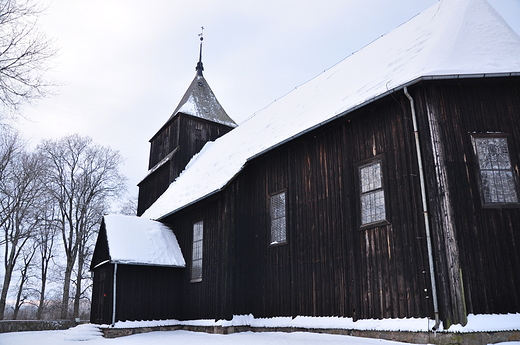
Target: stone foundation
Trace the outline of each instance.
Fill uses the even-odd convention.
[[[57,330],[63,330],[68,329],[75,326],[79,324],[79,323],[72,320],[59,320],[55,321],[35,320],[0,320],[0,333],[27,331]]]

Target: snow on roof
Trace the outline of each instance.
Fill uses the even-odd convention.
[[[236,127],[237,125],[227,114],[217,99],[204,77],[200,75],[196,75],[177,107],[168,121],[172,119],[176,115],[181,112],[185,114],[190,115],[232,127]]]
[[[191,161],[184,171],[142,216],[155,219],[160,218],[222,189],[242,169],[249,159],[275,146],[390,92],[397,90],[423,77],[442,77],[455,78],[462,75],[520,73],[520,38],[485,0],[443,0],[339,63],[315,78],[265,108],[235,129],[213,142],[208,143]]]
[[[106,215],[104,218],[110,257],[112,263],[150,265],[180,267],[185,267],[185,262],[179,245],[175,235],[171,229],[159,222],[140,217],[120,215]]]

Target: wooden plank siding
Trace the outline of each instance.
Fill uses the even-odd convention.
[[[480,195],[478,167],[471,142],[471,133],[507,133],[509,137],[508,143],[516,177],[518,178],[520,155],[520,87],[519,78],[482,79],[477,83],[471,80],[448,81],[429,83],[413,89],[418,101],[419,112],[425,114],[429,113],[439,121],[440,138],[446,159],[447,178],[450,188],[454,218],[453,225],[460,262],[466,313],[481,314],[518,312],[520,308],[520,229],[520,208],[483,208]],[[437,263],[439,270],[439,283],[441,287],[449,284],[445,275],[446,244],[438,240],[435,244]],[[421,142],[427,148],[426,171],[434,171],[430,140],[426,139]],[[435,183],[432,174],[428,174],[431,200],[435,200]],[[433,217],[434,230],[439,233],[445,232],[437,218]],[[450,296],[441,295],[442,304],[446,306],[453,302]],[[427,125],[423,115],[421,122],[422,131],[427,133]],[[432,206],[436,208],[436,203],[432,201]]]
[[[364,111],[358,111],[351,117],[341,119],[277,149],[250,163],[235,181],[245,193],[239,194],[236,242],[236,284],[239,313],[251,313],[259,317],[281,315],[292,316],[301,315],[322,316],[333,315],[366,318],[425,316],[432,315],[428,295],[424,290],[429,290],[425,237],[420,209],[420,195],[413,143],[413,131],[408,113],[402,104],[391,98]],[[381,154],[385,156],[385,167],[388,213],[392,215],[390,225],[359,231],[358,196],[356,192],[356,163]],[[287,208],[288,244],[270,247],[268,195],[285,189],[287,196]]]
[[[149,320],[174,319],[179,311],[180,307],[179,289],[178,285],[179,277],[182,271],[179,268],[169,267],[118,264],[117,269],[116,300],[116,320]]]
[[[226,201],[220,197],[189,212],[183,212],[165,220],[174,230],[186,262],[186,268],[180,270],[178,282],[180,295],[179,310],[175,318],[180,319],[231,318],[233,314],[228,300],[231,293],[226,289],[233,289],[228,282],[231,268],[229,261],[232,257],[232,246],[228,243],[230,238],[228,224],[225,218]],[[193,224],[199,221],[203,221],[203,238],[202,281],[193,283],[191,281],[192,252],[193,240]]]

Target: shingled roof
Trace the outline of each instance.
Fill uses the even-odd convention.
[[[165,192],[142,216],[159,219],[223,189],[241,170],[249,160],[279,145],[382,97],[424,79],[520,75],[520,38],[486,0],[443,0],[339,63],[264,109],[232,131],[213,142],[207,143],[200,153],[193,157],[186,169],[169,187]]]
[[[200,118],[232,127],[236,127],[237,125],[227,114],[219,102],[202,74],[197,73],[175,110],[168,121],[168,122],[179,113],[182,113]]]

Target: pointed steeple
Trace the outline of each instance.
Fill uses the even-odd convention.
[[[237,125],[227,114],[217,99],[203,75],[202,51],[203,33],[199,34],[200,40],[199,60],[196,67],[196,75],[186,92],[168,121],[172,120],[178,113],[182,113],[231,127],[237,127]]]

